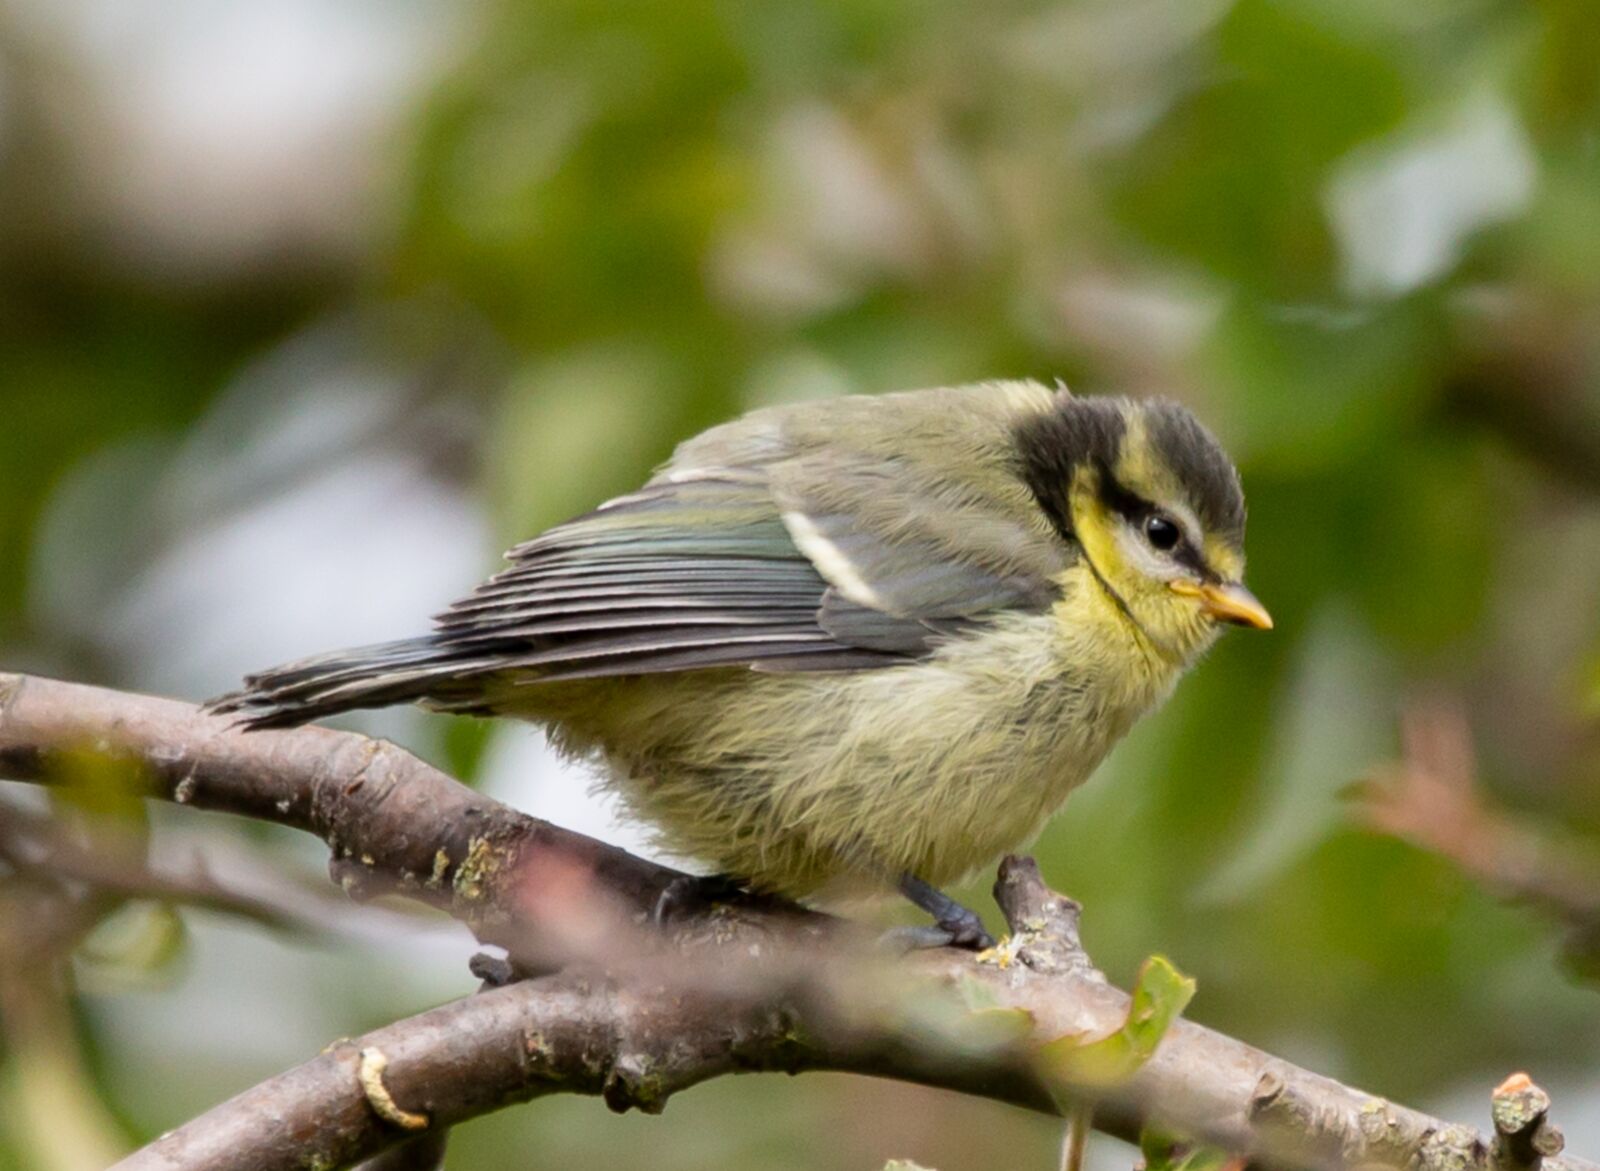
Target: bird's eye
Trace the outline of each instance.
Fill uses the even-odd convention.
[[[1177,524],[1167,517],[1160,514],[1152,514],[1144,521],[1144,531],[1146,538],[1152,547],[1159,551],[1170,551],[1177,546],[1181,538],[1181,532]]]

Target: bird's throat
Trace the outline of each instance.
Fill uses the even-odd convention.
[[[1096,564],[1092,556],[1085,550],[1084,563],[1090,575],[1097,586],[1120,613],[1123,619],[1134,627],[1144,639],[1149,639],[1149,633],[1134,615],[1123,596],[1109,582]]]
[[[1097,493],[1098,477],[1092,469],[1085,467],[1079,469],[1074,481],[1070,499],[1075,536],[1081,550],[1084,564],[1095,585],[1116,610],[1142,648],[1164,656],[1161,645],[1135,615],[1121,592],[1114,587],[1101,567],[1101,560],[1117,561],[1118,557],[1110,518]]]

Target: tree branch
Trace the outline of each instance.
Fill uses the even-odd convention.
[[[1077,905],[1047,889],[1030,861],[1010,860],[995,891],[1014,937],[983,958],[943,949],[892,960],[862,951],[836,920],[751,903],[691,922],[641,956],[633,949],[467,998],[341,1044],[199,1117],[124,1161],[124,1171],[253,1171],[348,1164],[511,1103],[554,1092],[598,1093],[615,1109],[659,1110],[676,1090],[722,1074],[758,1070],[842,1070],[940,1086],[1055,1114],[1063,1100],[1092,1104],[1097,1128],[1133,1141],[1151,1121],[1167,1132],[1293,1169],[1352,1165],[1483,1170],[1496,1166],[1494,1138],[1351,1089],[1188,1021],[1173,1024],[1152,1058],[1115,1086],[1064,1085],[1037,1057],[1043,1041],[1109,1035],[1128,1019],[1130,999],[1096,972],[1078,946]],[[33,678],[0,675],[0,774],[46,781],[76,752],[90,751],[137,763],[152,795],[281,822],[320,834],[335,850],[335,868],[443,907],[491,934],[523,944],[528,924],[561,924],[574,872],[589,877],[633,920],[641,918],[676,873],[483,799],[392,746],[322,729],[243,734],[187,705]],[[1600,1171],[1580,1159],[1543,1157],[1546,1171]]]
[[[536,923],[561,910],[539,885],[526,880],[535,866],[584,874],[622,901],[649,908],[679,873],[511,809],[479,794],[388,742],[322,728],[246,732],[187,703],[26,676],[0,673],[0,776],[49,783],[68,781],[84,755],[125,763],[129,781],[150,797],[271,822],[314,833],[331,848],[330,876],[355,898],[396,892],[440,908],[471,926],[486,942],[527,943],[526,930],[505,931],[512,924]]]
[[[159,853],[148,845],[144,833],[115,819],[85,815],[66,818],[38,814],[0,799],[0,859],[15,873],[62,883],[75,883],[116,899],[146,899],[204,909],[248,919],[274,930],[329,939],[360,920],[370,925],[371,909],[359,910],[333,892],[304,880],[288,880],[278,871],[236,849],[218,859],[215,852],[164,846]],[[416,926],[416,915],[410,910],[392,913],[395,928]]]

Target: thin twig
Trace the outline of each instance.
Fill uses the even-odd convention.
[[[1527,824],[1496,805],[1480,786],[1470,728],[1459,704],[1441,700],[1415,704],[1406,711],[1402,723],[1402,759],[1377,770],[1356,789],[1362,817],[1372,828],[1445,858],[1502,895],[1538,903],[1578,928],[1600,924],[1600,850],[1588,849]]]

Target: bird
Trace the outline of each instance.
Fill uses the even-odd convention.
[[[211,702],[248,729],[293,726],[354,709],[413,702],[437,711],[532,720],[564,754],[591,761],[628,814],[652,827],[662,848],[718,867],[704,882],[798,901],[895,888],[932,916],[936,942],[979,949],[993,944],[979,915],[943,890],[1028,843],[1140,717],[1158,707],[1228,624],[1270,630],[1272,617],[1243,583],[1246,510],[1239,474],[1219,443],[1189,409],[1169,399],[1075,395],[1063,386],[1011,380],[765,406],[686,440],[643,486],[512,547],[507,566],[435,617],[429,633],[285,664],[247,677],[241,690]]]

